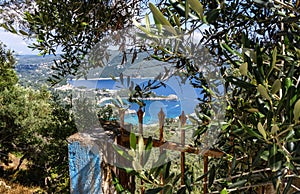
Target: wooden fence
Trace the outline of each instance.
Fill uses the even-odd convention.
[[[165,114],[162,109],[158,112],[159,135],[159,139],[152,139],[153,147],[158,147],[162,153],[163,149],[181,152],[180,155],[181,182],[182,187],[185,183],[185,153],[197,154],[201,154],[199,148],[186,145],[185,138],[186,132],[183,127],[186,125],[187,117],[183,112],[179,117],[180,143],[165,140],[164,136]],[[119,110],[120,118],[120,122],[119,135],[115,137],[115,141],[117,144],[126,148],[130,148],[130,134],[125,128],[124,115],[125,117],[125,110]],[[124,188],[128,190],[132,193],[134,193],[136,188],[135,185],[135,176],[129,175],[124,171],[120,169],[115,169],[116,174],[120,182]],[[223,156],[223,152],[213,149],[207,149],[209,150],[202,151],[204,167],[204,174],[208,174],[208,158],[210,157],[219,158]],[[138,135],[142,135],[145,143],[147,143],[148,139],[147,137],[144,137],[143,126],[143,117],[144,113],[141,108],[137,112],[138,119],[139,123],[138,128]],[[208,176],[204,177],[203,188],[204,194],[208,193],[207,182],[207,177]],[[163,175],[160,175],[160,181],[162,187],[164,184]],[[142,187],[141,190],[141,194],[145,193],[145,189],[143,186],[143,182],[141,182]],[[116,156],[116,160],[119,160],[121,156]]]

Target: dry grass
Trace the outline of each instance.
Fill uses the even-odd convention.
[[[0,179],[0,193],[3,194],[31,194],[36,193],[41,190],[41,189],[34,187],[26,187],[19,184],[13,183],[9,183],[5,180],[4,179]]]
[[[0,190],[0,194],[26,194],[41,193],[42,189],[38,187],[30,187],[26,186],[16,183],[12,183],[12,181],[7,179],[8,178],[1,178],[2,175],[0,175]],[[7,167],[5,164],[0,164],[4,169],[2,170],[6,171],[15,170],[19,164],[20,158],[12,154],[9,154],[9,158],[11,162]],[[27,169],[27,166],[26,166],[28,162],[25,160],[20,167],[20,169],[25,170]]]
[[[9,154],[9,160],[11,161],[8,165],[7,167],[5,164],[1,164],[4,168],[5,169],[16,169],[19,164],[20,160],[21,159],[13,154]],[[22,162],[22,163],[20,167],[20,169],[26,170],[27,168],[27,163],[28,163],[26,159]]]

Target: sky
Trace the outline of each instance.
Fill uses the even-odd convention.
[[[29,40],[26,40],[22,37],[11,33],[6,31],[2,28],[0,28],[0,41],[4,43],[7,47],[7,48],[12,50],[15,51],[15,54],[25,55],[32,54],[37,55],[38,53],[38,51],[34,51],[27,47],[33,42]],[[152,24],[154,23],[152,14],[149,15],[150,21],[151,25]],[[196,39],[200,39],[201,37],[200,33],[195,35],[200,37],[196,38]],[[155,2],[155,0],[150,0],[151,3]],[[144,24],[144,20],[141,20],[142,24]]]
[[[38,54],[38,51],[31,51],[33,50],[27,47],[30,45],[31,41],[27,40],[24,40],[23,37],[16,35],[6,31],[2,28],[0,26],[0,41],[4,43],[7,47],[7,48],[12,50],[15,51],[16,54],[28,55],[29,54]],[[156,1],[154,0],[150,0],[150,2],[154,3]]]
[[[22,37],[11,33],[6,31],[2,28],[0,28],[0,41],[4,43],[7,47],[9,49],[13,50],[17,54],[38,54],[38,52],[36,51],[32,51],[32,49],[28,48],[28,45],[30,45],[30,41],[28,40],[26,40]]]

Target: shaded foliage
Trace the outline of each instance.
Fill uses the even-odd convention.
[[[15,72],[13,69],[14,61],[10,51],[6,52],[2,46],[1,49],[1,59],[0,63],[1,67],[0,69],[1,79],[0,102],[1,106],[0,117],[1,136],[0,141],[2,155],[1,158],[7,163],[8,152],[19,151],[30,152],[31,149],[29,145],[33,144],[34,142],[39,141],[36,133],[40,126],[46,125],[46,120],[50,113],[50,106],[47,102],[47,98],[49,98],[49,93],[46,91],[37,91],[27,88],[20,87],[17,83],[18,80]]]
[[[17,84],[17,78],[16,73],[13,68],[13,58],[10,52],[5,50],[1,44],[1,53],[0,69],[1,79],[0,102],[1,107],[0,112],[0,161],[7,165],[11,162],[9,159],[9,153],[17,154],[20,158],[20,163],[16,169],[11,171],[6,171],[3,175],[13,181],[17,181],[29,185],[38,185],[46,189],[48,193],[67,192],[69,189],[68,158],[68,144],[66,138],[76,132],[76,127],[70,112],[69,114],[70,105],[64,105],[58,96],[54,95],[44,89],[36,90],[29,88],[25,88]],[[27,169],[20,169],[21,164],[26,160]]]

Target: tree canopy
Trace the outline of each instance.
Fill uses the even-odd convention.
[[[2,26],[7,30],[37,40],[30,47],[39,51],[41,55],[61,53],[61,61],[55,61],[53,68],[57,72],[52,77],[51,81],[54,84],[60,81],[69,75],[74,76],[78,72],[79,65],[84,66],[84,64],[89,62],[87,58],[89,53],[94,45],[100,41],[106,34],[125,28],[131,25],[131,19],[143,12],[143,7],[147,1],[127,0],[126,1],[120,0],[115,1],[109,0],[97,1],[99,0],[85,1],[38,1],[11,1],[7,4],[3,3],[2,14],[5,16],[2,22]],[[23,11],[13,11],[18,8]]]
[[[14,171],[1,174],[1,177],[6,176],[12,180],[16,180],[24,184],[31,185],[38,185],[52,192],[67,192],[69,188],[67,149],[67,141],[65,139],[76,132],[76,127],[72,117],[68,109],[71,108],[67,105],[63,105],[59,97],[49,92],[46,88],[36,89],[25,87],[19,85],[17,75],[14,69],[15,60],[11,52],[6,50],[4,45],[1,42],[0,47],[0,108],[0,158],[1,168],[3,163],[7,165],[11,162],[8,154],[17,154],[20,158],[20,162]],[[27,162],[27,168],[25,171],[19,168],[26,158]]]
[[[207,48],[214,58],[215,63],[220,67],[220,73],[225,79],[226,102],[227,106],[226,115],[226,123],[222,127],[221,133],[215,146],[225,152],[227,156],[219,160],[210,160],[211,165],[209,186],[212,191],[219,190],[235,192],[254,191],[257,186],[272,183],[276,191],[286,193],[299,190],[297,176],[299,172],[299,107],[300,103],[299,88],[300,77],[299,52],[299,17],[298,2],[273,1],[271,2],[242,0],[238,1],[202,1],[192,0],[164,2],[159,12],[153,8],[152,10],[156,24],[162,24],[167,25],[166,29],[173,28],[187,33],[196,31],[202,35],[201,43]],[[173,58],[180,58],[181,52],[171,47],[164,49],[160,57],[162,61],[170,59],[169,53],[173,53]],[[201,143],[200,138],[206,135],[207,123],[204,119],[195,138],[195,144]],[[210,116],[205,108],[201,112]],[[194,69],[190,75],[199,70]],[[145,33],[152,36],[150,31]],[[205,103],[211,103],[210,99]]]

